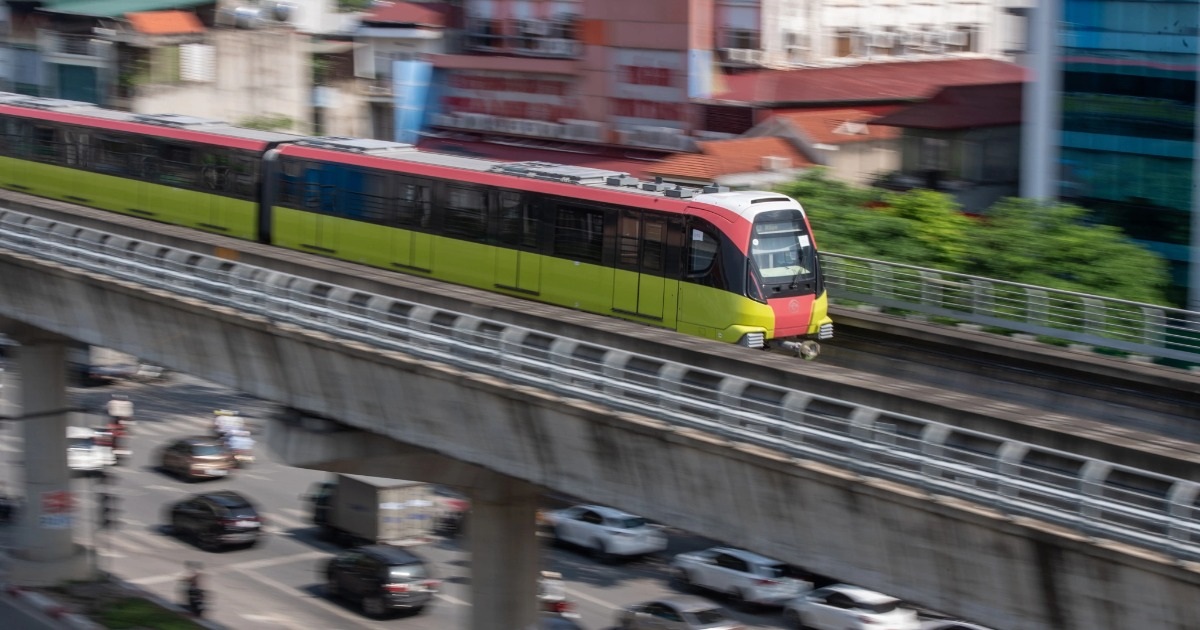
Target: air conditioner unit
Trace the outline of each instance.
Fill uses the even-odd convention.
[[[546,22],[538,20],[526,20],[522,26],[522,32],[529,35],[542,37],[547,35],[549,30]]]
[[[809,48],[800,46],[787,46],[787,54],[788,62],[792,64],[797,64],[802,63],[807,60],[809,53]]]
[[[748,51],[749,55],[748,58],[748,63],[755,64],[762,64],[765,58],[765,51],[761,50],[752,49]]]
[[[377,96],[381,95],[385,96],[391,93],[391,89],[384,85],[376,85],[368,85],[366,89],[367,94]]]
[[[895,36],[893,33],[885,32],[877,32],[873,33],[870,33],[867,38],[867,46],[874,48],[885,48],[889,49],[893,47],[895,43]]]
[[[905,46],[912,47],[921,46],[925,40],[925,31],[905,31],[902,36],[902,41]]]
[[[942,40],[943,43],[950,46],[967,46],[969,39],[969,33],[964,31],[948,31],[943,33]]]
[[[569,56],[576,54],[576,41],[567,39],[548,39],[542,41],[542,50],[547,53],[557,55]]]
[[[750,59],[750,53],[753,52],[749,49],[727,49],[727,59],[732,62],[748,63]]]

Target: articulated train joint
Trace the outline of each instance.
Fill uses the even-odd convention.
[[[773,345],[785,351],[792,353],[806,360],[815,360],[819,355],[821,350],[820,345],[815,341],[809,340],[799,341],[774,341]]]

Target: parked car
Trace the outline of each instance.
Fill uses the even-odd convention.
[[[728,595],[742,608],[757,606],[781,606],[812,589],[812,584],[800,578],[797,571],[785,563],[749,551],[725,547],[715,547],[706,550],[677,554],[672,561],[675,577],[684,585],[701,588]]]
[[[101,471],[106,467],[115,464],[115,459],[111,445],[105,443],[104,439],[98,439],[95,430],[88,428],[71,426],[66,428],[66,434],[68,443],[67,454],[67,465],[73,471],[91,473]]]
[[[668,540],[659,527],[652,525],[644,518],[611,508],[592,505],[580,505],[545,513],[545,521],[552,530],[556,540],[587,548],[602,559],[610,560],[616,557],[629,557],[655,553],[664,550]]]
[[[690,596],[676,596],[640,603],[629,606],[617,614],[616,622],[622,630],[741,630],[745,627],[738,622],[728,618],[720,608],[701,598]]]
[[[979,625],[960,620],[939,619],[937,620],[930,620],[921,622],[920,629],[923,630],[991,630],[993,629]]]
[[[208,478],[226,477],[235,466],[235,461],[231,452],[217,439],[205,436],[193,436],[176,440],[162,449],[160,456],[160,465],[163,470],[190,481]]]
[[[900,599],[852,585],[836,584],[812,591],[794,600],[785,607],[783,615],[787,625],[792,628],[810,628],[814,630],[920,630],[920,622],[916,612],[904,606]]]
[[[217,551],[229,545],[253,546],[260,541],[264,521],[251,501],[237,492],[227,490],[198,494],[173,504],[166,518],[174,535],[194,541],[196,545],[207,551]]]
[[[380,544],[375,544],[343,551],[328,562],[324,571],[326,595],[331,598],[342,598],[358,602],[364,613],[372,617],[382,617],[392,612],[406,610],[414,614],[421,612],[432,600],[439,589],[441,583],[432,577],[428,563],[424,559],[405,548]]]

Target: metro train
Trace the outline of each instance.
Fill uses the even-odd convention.
[[[815,359],[821,340],[832,337],[833,328],[815,240],[802,205],[781,194],[757,191],[731,191],[719,186],[696,188],[642,181],[619,172],[538,162],[511,163],[422,151],[405,144],[368,139],[312,137],[239,128],[221,122],[179,115],[146,115],[102,109],[93,104],[0,93],[0,187],[36,195],[624,319],[753,348],[779,348]]]

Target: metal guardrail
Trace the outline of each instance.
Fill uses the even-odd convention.
[[[896,309],[1148,356],[1200,364],[1200,312],[1084,294],[825,252],[821,258],[830,295],[835,302],[855,302]]]
[[[631,412],[875,477],[912,485],[935,495],[951,496],[985,505],[1010,515],[1031,517],[1065,526],[1089,536],[1119,540],[1181,558],[1200,559],[1200,484],[923,419],[709,371],[375,294],[366,293],[260,268],[0,209],[0,247],[187,296],[376,347],[387,348],[614,409]]]

